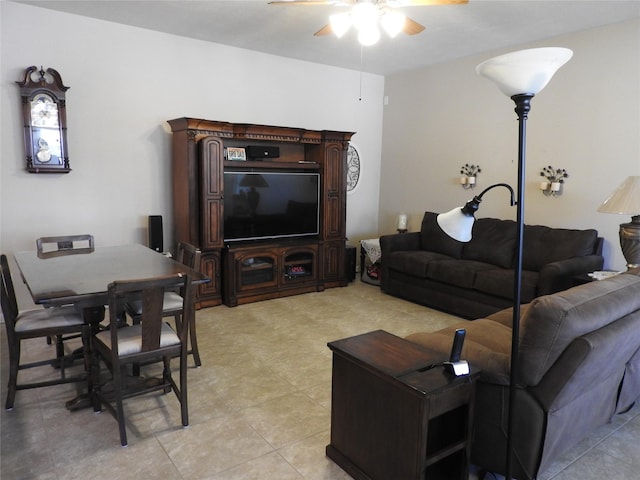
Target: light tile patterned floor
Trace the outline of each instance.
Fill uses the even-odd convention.
[[[382,294],[377,287],[357,282],[343,288],[229,308],[222,306],[201,310],[196,314],[203,368],[189,368],[189,393],[190,427],[181,428],[178,404],[172,395],[153,395],[130,400],[125,404],[129,447],[120,448],[116,421],[107,413],[95,414],[90,410],[68,413],[63,403],[75,395],[75,386],[62,386],[18,392],[14,410],[1,412],[1,478],[16,480],[128,479],[287,480],[347,480],[351,478],[323,455],[329,441],[331,356],[326,342],[381,328],[401,336],[418,331],[436,330],[458,320],[454,317]],[[637,479],[640,466],[640,407],[616,419],[612,424],[598,430],[539,477],[543,480]],[[32,358],[53,352],[42,340],[30,341],[25,353]],[[2,327],[2,403],[6,395],[7,356],[5,331]]]

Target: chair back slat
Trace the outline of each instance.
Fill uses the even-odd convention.
[[[12,336],[15,326],[15,322],[18,315],[18,307],[11,275],[6,255],[2,254],[0,257],[1,284],[0,293],[0,299],[2,311],[8,334]]]
[[[113,282],[108,286],[109,296],[109,305],[111,332],[111,348],[114,354],[114,359],[118,357],[118,315],[123,309],[124,303],[135,299],[140,299],[142,308],[140,324],[142,331],[142,353],[159,349],[160,345],[163,317],[163,301],[165,291],[177,289],[188,292],[190,302],[184,302],[184,309],[189,312],[192,307],[191,278],[183,273],[156,278]],[[186,337],[186,325],[180,323],[176,325],[178,336],[183,343]]]
[[[94,252],[94,237],[89,234],[83,234],[81,235],[59,236],[40,237],[36,241],[37,253],[39,258],[46,258],[74,254],[82,254]]]
[[[144,352],[155,350],[160,347],[160,338],[162,329],[164,288],[160,287],[158,288],[151,288],[143,290],[141,294],[142,308],[141,322],[142,328],[142,340],[141,351]]]
[[[176,261],[185,265],[194,270],[199,270],[199,266],[201,254],[201,250],[193,245],[185,242],[179,242],[177,246],[176,257]]]

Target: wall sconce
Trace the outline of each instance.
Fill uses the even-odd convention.
[[[545,196],[558,196],[562,194],[561,186],[564,182],[564,179],[569,176],[565,169],[555,169],[551,166],[547,166],[541,170],[540,175],[546,179],[541,181],[539,187],[542,192]]]
[[[481,169],[479,165],[474,165],[466,164],[461,167],[460,174],[461,174],[460,181],[461,186],[466,189],[474,188],[476,184],[476,180],[477,174],[481,172]]]
[[[398,215],[397,220],[397,229],[398,233],[406,233],[407,231],[408,218],[406,214],[402,213]]]

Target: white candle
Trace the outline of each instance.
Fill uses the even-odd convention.
[[[468,177],[467,182],[470,185],[472,185],[476,183],[476,177],[474,176],[470,176],[472,177]]]
[[[556,192],[560,190],[560,182],[552,182],[551,185],[551,190]]]
[[[540,189],[543,190],[547,190],[549,187],[549,182],[545,181],[541,181],[543,182],[540,182]]]
[[[467,177],[465,176],[461,176],[459,180],[460,180],[460,184],[464,185],[465,184],[467,183]]]
[[[397,220],[397,229],[400,230],[406,230],[407,228],[407,215],[405,214],[399,214]]]

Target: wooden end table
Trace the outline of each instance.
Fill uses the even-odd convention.
[[[442,366],[428,369],[430,365],[446,360],[437,353],[384,331],[380,330],[329,343],[329,347],[333,352],[331,442],[326,448],[326,455],[354,478],[360,480],[418,479],[423,480],[444,479],[448,480],[468,478],[475,384],[480,372],[472,366],[469,375],[456,377]]]

